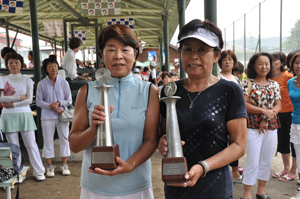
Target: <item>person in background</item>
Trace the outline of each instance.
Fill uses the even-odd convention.
[[[28,64],[27,69],[33,69],[34,68],[33,59],[33,51],[29,51],[28,54],[28,59],[30,62]]]
[[[242,81],[244,78],[243,73],[244,75],[244,65],[240,62],[238,60],[237,65],[236,67],[232,69],[232,75],[237,77],[239,80],[240,81]]]
[[[84,77],[77,74],[76,55],[76,54],[78,51],[82,42],[79,38],[75,37],[73,37],[69,42],[69,46],[70,48],[66,53],[62,60],[62,66],[66,71],[66,79],[68,82],[70,86],[71,90],[77,90],[82,86],[88,83],[88,82],[93,79],[90,77]]]
[[[85,68],[85,65],[82,63],[84,62],[82,62],[78,59],[76,59],[76,64],[78,68]]]
[[[175,81],[179,80],[179,78],[177,74],[173,72],[170,72],[169,74],[171,78],[170,81]]]
[[[19,131],[23,141],[28,153],[30,163],[33,169],[33,175],[37,181],[42,181],[46,179],[44,175],[45,169],[43,165],[37,144],[35,138],[35,134],[36,126],[30,107],[33,97],[33,81],[28,77],[21,74],[20,71],[24,61],[22,56],[15,52],[10,52],[5,57],[5,62],[10,74],[6,76],[1,77],[2,85],[7,87],[5,91],[1,92],[0,101],[4,107],[1,115],[2,119],[2,130],[5,134],[8,142],[20,146],[19,141]],[[18,160],[18,165],[20,165],[21,159],[21,154]]]
[[[154,83],[152,84],[157,85],[156,71],[155,66],[156,68],[156,64],[155,61],[151,61],[150,63],[150,67],[151,71],[150,73],[149,82]]]
[[[239,84],[239,80],[237,76],[232,75],[232,71],[237,65],[237,58],[235,54],[232,50],[224,50],[221,54],[221,55],[218,61],[218,64],[221,69],[222,70],[218,73],[218,77],[221,79],[223,79],[234,82],[238,84]],[[235,162],[230,163],[230,165],[232,169],[232,175],[233,183],[241,183],[242,177],[240,173],[239,162],[238,160],[234,161]]]
[[[271,199],[266,193],[266,184],[270,176],[271,166],[277,135],[277,130],[280,126],[280,122],[277,118],[278,113],[281,109],[281,98],[279,84],[274,81],[268,79],[272,77],[273,66],[272,63],[272,58],[270,54],[262,52],[254,54],[250,59],[248,64],[247,77],[250,79],[244,79],[240,84],[243,91],[247,109],[248,116],[247,121],[247,133],[246,164],[244,168],[242,182],[244,186],[244,191],[242,199],[251,198],[251,187],[258,181],[258,187],[256,193],[256,199]]]
[[[149,68],[148,67],[144,67],[143,72],[141,74],[142,80],[145,81],[149,81],[149,78],[147,74],[149,73]]]
[[[174,73],[176,73],[177,74],[179,79],[180,79],[180,64],[179,63],[175,63],[174,66]]]
[[[287,55],[286,61],[286,65],[288,69],[289,72],[293,73],[293,72],[290,65],[291,64],[291,60],[294,55],[299,52],[300,52],[300,50],[295,50],[291,52]]]
[[[290,143],[290,130],[292,122],[292,117],[291,115],[293,110],[293,106],[290,100],[288,90],[287,83],[289,79],[293,78],[293,75],[287,71],[285,66],[286,64],[286,55],[281,52],[275,52],[271,54],[272,58],[273,70],[273,76],[271,80],[278,82],[280,88],[281,98],[282,98],[281,105],[282,109],[278,114],[278,119],[280,120],[281,126],[277,131],[277,152],[281,153],[284,169],[281,171],[273,174],[272,176],[275,178],[279,178],[280,181],[289,181],[298,178],[297,172],[297,168],[296,155],[293,143]],[[290,165],[290,157],[292,153],[292,168]]]
[[[162,73],[161,78],[161,82],[160,80],[161,84],[158,88],[159,88],[159,97],[161,94],[161,90],[163,87],[165,85],[169,82],[171,81],[171,77],[170,73],[169,73],[165,71],[165,72]]]
[[[60,145],[60,155],[62,158],[62,164],[60,168],[63,176],[70,175],[70,171],[67,165],[67,160],[70,155],[69,143],[67,138],[69,134],[69,122],[63,122],[59,120],[60,115],[65,107],[67,107],[72,104],[72,100],[70,88],[68,82],[57,75],[58,71],[58,62],[54,59],[48,58],[43,61],[43,65],[42,67],[47,76],[39,82],[37,86],[36,99],[36,103],[38,107],[42,108],[41,119],[43,134],[44,141],[44,145],[43,149],[42,156],[46,158],[47,164],[47,168],[46,177],[54,177],[55,173],[54,171],[55,167],[52,164],[52,158],[55,157],[53,141],[54,139],[55,128],[57,129]]]
[[[134,68],[132,72],[133,73],[133,77],[137,79],[142,80],[139,69],[138,68]]]
[[[294,146],[296,153],[296,158],[298,170],[298,176],[300,179],[300,91],[299,93],[300,85],[300,51],[293,56],[292,57],[290,64],[290,68],[294,76],[293,78],[288,80],[287,84],[289,95],[289,97],[291,101],[293,106],[293,110],[291,115],[292,117],[292,123],[290,133],[290,138],[291,136],[290,142],[294,144]],[[298,199],[300,194],[300,192],[298,188],[298,192],[295,197],[289,198],[292,199]]]
[[[77,97],[73,122],[69,138],[71,150],[76,153],[84,150],[84,154],[82,162],[81,179],[81,199],[93,199],[97,198],[106,199],[154,199],[151,178],[151,163],[150,158],[157,148],[158,138],[159,108],[158,92],[156,87],[148,82],[138,80],[132,77],[132,69],[139,54],[139,44],[137,36],[127,25],[115,24],[102,29],[98,38],[99,54],[105,67],[111,72],[111,78],[104,84],[113,86],[108,90],[109,102],[113,109],[110,115],[114,142],[118,144],[120,149],[120,156],[115,159],[118,164],[117,168],[113,170],[106,170],[99,168],[91,169],[91,163],[92,149],[96,144],[97,127],[102,124],[105,118],[104,107],[98,104],[99,93],[95,86],[102,85],[97,81],[90,82],[81,88]]]
[[[228,164],[238,159],[244,155],[246,147],[246,116],[247,118],[245,103],[240,86],[233,82],[215,77],[212,73],[213,66],[218,61],[224,44],[221,30],[211,22],[194,19],[185,25],[180,31],[178,36],[180,57],[183,69],[189,77],[175,82],[177,86],[177,90],[174,96],[182,97],[176,104],[176,108],[181,139],[184,143],[183,147],[183,154],[187,161],[188,171],[185,175],[186,182],[182,183],[169,183],[165,184],[165,199],[172,199],[177,198],[192,199],[200,198],[207,199],[227,199],[232,198],[233,186],[231,174]],[[161,132],[166,133],[166,104],[160,101],[161,123]],[[169,144],[166,139],[166,134],[160,138],[158,149],[163,156],[167,155]],[[162,88],[161,97],[165,97],[164,88]]]
[[[136,66],[134,67],[139,69],[139,72],[141,75],[142,71],[142,67],[140,66]]]
[[[13,49],[8,47],[4,47],[3,49],[2,47],[1,54],[2,59],[6,60],[5,59],[5,57],[8,53],[13,52],[17,52]]]

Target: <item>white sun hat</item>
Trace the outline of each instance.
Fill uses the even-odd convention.
[[[199,28],[196,32],[191,32],[187,35],[181,38],[178,42],[178,43],[184,40],[184,39],[193,38],[197,39],[203,42],[212,47],[219,47],[219,39],[216,34],[208,30],[203,28]]]

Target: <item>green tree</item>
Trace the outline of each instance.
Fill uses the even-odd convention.
[[[293,28],[290,31],[291,35],[288,37],[287,38],[285,42],[283,43],[283,47],[287,49],[288,51],[292,51],[295,50],[300,49],[300,19],[298,19],[295,24]]]

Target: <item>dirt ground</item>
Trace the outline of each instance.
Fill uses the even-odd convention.
[[[61,162],[57,161],[52,163],[57,166],[54,178],[48,178],[42,182],[36,182],[34,177],[32,175],[32,170],[28,171],[26,180],[20,185],[20,199],[75,199],[79,198],[80,194],[80,185],[81,161],[70,161],[68,164],[70,168],[71,174],[70,176],[62,176],[59,169]],[[296,194],[295,192],[299,186],[296,185],[296,180],[288,182],[281,182],[277,179],[271,177],[269,182],[267,184],[267,193],[274,199],[288,199]],[[161,156],[157,150],[152,157],[152,171],[153,187],[155,199],[164,199],[163,183],[161,180]],[[273,160],[271,173],[281,171],[282,167],[282,161],[279,153],[277,157],[276,155]],[[242,196],[243,188],[242,184],[234,184],[234,189],[233,198],[238,199]],[[5,191],[2,189],[0,189],[0,199],[5,199]],[[26,160],[25,165],[29,165],[28,159],[26,151],[22,150]],[[245,157],[240,159],[240,165],[243,166],[245,165]],[[252,190],[252,195],[254,199],[256,185]],[[16,192],[16,188],[11,192],[14,199]],[[46,163],[44,160],[44,166]]]

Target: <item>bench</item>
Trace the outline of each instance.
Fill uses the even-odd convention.
[[[0,167],[5,168],[10,168],[13,166],[12,159],[12,155],[9,147],[1,147],[0,150],[0,160],[1,164]],[[11,187],[13,187],[16,182],[17,184],[17,175],[15,175],[15,176],[6,181],[0,183],[0,187],[3,187],[5,190],[6,188],[6,199],[11,199]],[[24,166],[22,170],[19,174],[19,179],[21,179],[27,172],[30,168],[29,166]]]

